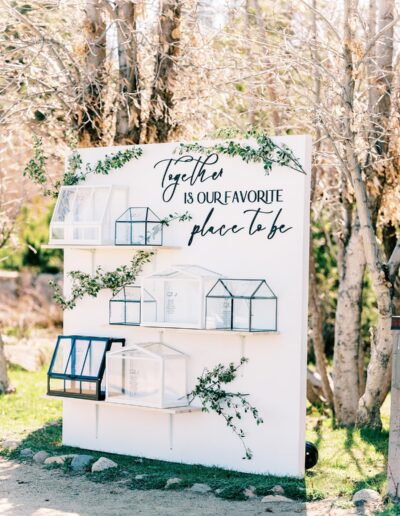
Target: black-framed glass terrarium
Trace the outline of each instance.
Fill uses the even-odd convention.
[[[48,372],[48,395],[97,400],[103,400],[105,396],[105,386],[103,380],[105,369],[105,358],[107,351],[116,350],[125,346],[125,338],[116,338],[72,335],[73,336],[59,336],[55,348]]]
[[[220,278],[206,295],[206,329],[212,329],[238,331],[257,332],[277,331],[277,297],[264,279],[238,279]]]
[[[144,246],[163,246],[163,224],[160,218],[148,207],[130,207],[115,221],[115,245]]]
[[[142,292],[141,287],[134,285],[126,285],[119,290],[109,301],[109,325],[117,325],[138,326],[141,322],[141,304],[142,294],[144,297],[143,301],[146,305],[147,312],[153,313],[153,317],[156,317],[156,310],[157,308],[155,299],[145,290]]]

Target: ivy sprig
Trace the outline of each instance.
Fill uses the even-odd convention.
[[[105,272],[101,266],[97,267],[93,276],[78,270],[68,272],[68,275],[72,280],[72,286],[71,293],[69,298],[65,298],[62,293],[62,289],[59,284],[52,281],[50,284],[54,291],[53,295],[56,302],[61,306],[63,310],[72,309],[76,306],[77,301],[81,299],[86,295],[96,298],[99,292],[104,289],[111,289],[113,296],[124,286],[134,283],[144,264],[149,262],[154,253],[145,251],[138,251],[132,259],[129,265],[123,265],[110,272]]]
[[[81,156],[76,147],[77,143],[76,140],[70,139],[72,151],[68,158],[66,170],[62,179],[49,186],[49,177],[46,168],[46,162],[48,158],[43,149],[43,140],[35,135],[33,137],[33,156],[24,169],[23,175],[29,177],[33,183],[39,185],[42,189],[45,196],[57,197],[61,186],[71,186],[84,182],[88,174],[98,174],[107,175],[113,170],[122,168],[125,164],[134,159],[138,159],[143,154],[143,150],[139,147],[134,147],[106,155],[102,160],[98,160],[95,165],[86,164],[85,170],[82,170],[83,161]]]
[[[200,144],[196,142],[192,143],[181,143],[175,151],[181,155],[185,152],[205,153],[207,155],[214,153],[227,155],[231,157],[239,156],[245,162],[263,163],[263,168],[268,175],[271,170],[274,163],[281,166],[285,166],[299,173],[306,174],[300,162],[289,147],[285,144],[278,145],[270,137],[265,134],[254,131],[248,131],[243,138],[254,138],[256,142],[257,146],[253,146],[232,140],[214,144],[209,146]]]
[[[171,222],[177,221],[180,222],[184,222],[192,220],[192,215],[187,211],[182,214],[180,214],[176,212],[172,213],[165,217],[161,220],[161,224],[165,225],[167,227],[169,226]]]
[[[251,414],[255,420],[257,425],[262,424],[263,420],[260,416],[258,410],[249,403],[247,399],[248,395],[240,392],[232,392],[225,390],[224,385],[231,383],[237,376],[238,371],[244,364],[248,362],[248,358],[242,357],[239,364],[230,363],[227,367],[222,364],[217,365],[211,370],[205,368],[201,376],[197,378],[197,383],[193,390],[187,394],[188,403],[190,404],[197,398],[200,400],[203,412],[209,412],[213,411],[224,418],[227,425],[240,440],[244,448],[245,452],[243,459],[252,459],[253,454],[250,448],[246,445],[245,440],[246,435],[238,423],[242,418],[242,412]]]

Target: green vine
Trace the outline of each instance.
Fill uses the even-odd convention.
[[[187,144],[181,143],[176,150],[180,155],[186,152],[193,152],[211,154],[211,153],[224,154],[233,157],[238,156],[247,163],[251,162],[262,163],[267,174],[271,171],[273,164],[277,164],[281,166],[285,166],[297,172],[306,174],[301,164],[287,145],[283,144],[279,145],[272,140],[269,136],[252,131],[248,131],[244,137],[247,138],[255,138],[258,147],[244,144],[240,142],[231,140],[208,146],[204,146],[196,142]]]
[[[258,410],[247,401],[248,394],[244,394],[239,392],[229,392],[224,389],[223,385],[230,383],[237,377],[238,370],[248,361],[248,358],[242,357],[239,364],[230,363],[227,367],[222,364],[216,365],[211,371],[206,368],[198,379],[198,381],[194,389],[186,395],[190,405],[197,397],[202,405],[202,411],[207,412],[213,411],[224,418],[227,425],[241,441],[245,451],[244,459],[252,459],[253,455],[251,450],[247,446],[245,442],[246,435],[237,422],[242,419],[242,412],[251,414],[255,420],[257,425],[262,424],[263,420],[259,415]]]
[[[111,289],[114,296],[119,289],[129,284],[134,283],[144,264],[149,262],[154,252],[138,251],[132,259],[129,265],[124,265],[111,272],[106,272],[99,266],[93,276],[89,274],[77,270],[69,272],[68,275],[72,280],[72,288],[70,298],[65,298],[62,294],[62,287],[53,281],[49,283],[54,288],[54,299],[64,310],[68,309],[72,309],[76,306],[76,302],[81,299],[86,295],[96,298],[99,292],[104,289]]]
[[[167,228],[170,224],[170,223],[174,221],[183,222],[192,220],[192,215],[187,211],[181,215],[176,212],[171,214],[170,214],[163,219],[161,220],[161,224],[165,225]]]
[[[73,151],[68,158],[66,170],[62,180],[49,185],[49,179],[46,167],[46,162],[48,158],[44,152],[42,139],[34,135],[33,140],[33,158],[30,159],[23,172],[23,175],[30,178],[32,182],[42,187],[43,193],[46,196],[57,197],[61,186],[71,186],[83,182],[88,174],[97,174],[108,175],[110,171],[122,168],[125,164],[134,159],[138,159],[142,155],[143,151],[140,147],[134,147],[106,155],[103,160],[98,160],[95,165],[86,164],[85,170],[82,170],[83,161],[81,156],[76,147],[77,142],[70,137],[70,145]]]

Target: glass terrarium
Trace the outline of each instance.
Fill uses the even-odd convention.
[[[215,284],[208,293],[206,297],[206,328],[209,329],[256,332],[277,330],[277,297],[268,285],[266,281],[262,279],[235,279],[221,278]]]
[[[149,207],[130,207],[115,221],[115,245],[146,246],[161,246],[163,243],[163,223],[155,213]]]
[[[105,358],[106,352],[112,349],[122,348],[125,344],[125,339],[115,339],[106,337],[78,336],[59,336],[55,348],[48,372],[48,395],[100,400],[105,398],[105,387],[103,381],[105,366]]]
[[[141,287],[133,285],[126,285],[119,290],[110,300],[109,305],[109,324],[114,325],[126,325],[135,326],[140,325],[141,319]],[[144,292],[144,303],[146,303],[149,313],[153,313],[153,317],[155,317],[156,311],[156,301],[146,292]]]
[[[203,328],[205,312],[205,294],[221,275],[202,267],[194,265],[175,265],[165,270],[151,274],[143,279],[142,302],[142,326],[151,326],[193,328]],[[156,301],[156,311],[151,304],[145,302],[147,294]]]
[[[186,366],[187,356],[183,353],[172,347],[165,344],[150,342],[151,343],[136,344],[116,352],[107,353],[106,384],[106,401],[116,403],[128,404],[158,408],[169,408],[187,405],[187,387]]]
[[[65,186],[61,187],[50,225],[50,244],[77,244],[112,245],[114,240],[114,222],[122,206],[127,206],[127,187],[113,186],[80,186]]]

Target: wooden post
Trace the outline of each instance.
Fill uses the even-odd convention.
[[[389,437],[388,470],[387,476],[388,478],[388,495],[398,498],[400,494],[400,316],[392,316],[393,349],[392,373],[391,396],[390,425]]]

